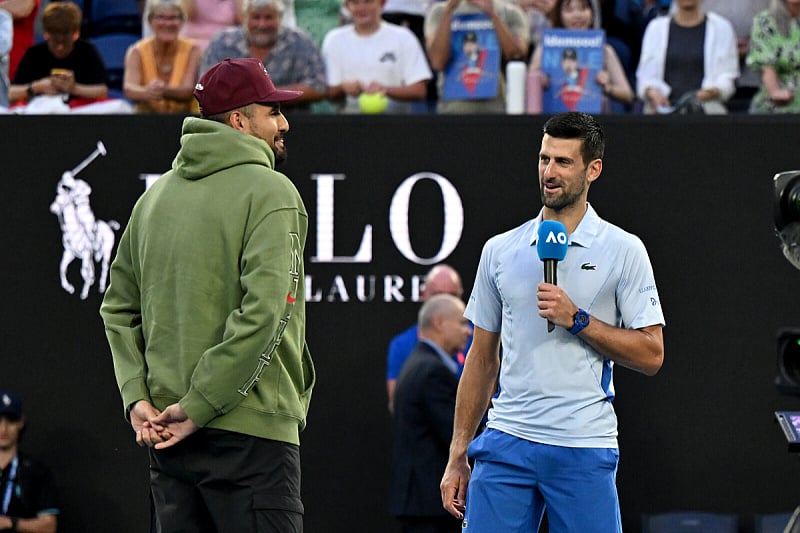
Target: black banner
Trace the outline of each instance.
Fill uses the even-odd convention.
[[[800,276],[782,257],[772,228],[771,179],[776,172],[799,168],[800,119],[773,117],[616,117],[605,117],[607,148],[602,176],[592,187],[588,198],[601,216],[641,237],[651,256],[666,317],[664,368],[652,379],[620,367],[615,372],[621,453],[618,481],[625,531],[638,531],[641,514],[681,509],[734,512],[746,525],[754,513],[790,510],[798,503],[793,488],[800,472],[771,416],[775,409],[797,409],[797,399],[781,396],[774,388],[776,330],[800,324],[797,300]],[[388,339],[415,320],[420,279],[433,263],[447,262],[460,271],[468,294],[484,240],[534,217],[540,208],[536,168],[543,116],[348,117],[289,114],[288,160],[280,169],[294,180],[311,213],[306,252],[309,341],[319,378],[301,448],[307,532],[396,530],[386,510],[391,441],[385,391],[385,362]],[[23,397],[28,427],[22,447],[51,464],[63,498],[62,532],[94,531],[141,532],[148,527],[147,462],[123,416],[100,316],[103,258],[83,255],[70,232],[79,216],[59,212],[57,186],[70,178],[85,183],[92,217],[106,223],[106,244],[117,242],[135,201],[151,179],[168,168],[178,148],[181,117],[24,117],[0,117],[7,137],[0,150],[6,165],[0,193],[6,273],[0,390],[14,390]]]

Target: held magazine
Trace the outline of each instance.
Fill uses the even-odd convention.
[[[491,21],[485,14],[462,14],[453,16],[451,23],[451,59],[445,69],[442,90],[442,98],[446,100],[485,99],[495,98],[498,93],[500,70],[500,47]]]
[[[542,44],[542,60],[541,71],[549,77],[549,87],[543,91],[542,102],[542,112],[547,113],[556,113],[568,111],[580,111],[590,113],[598,113],[602,112],[603,96],[602,89],[596,81],[597,74],[603,68],[605,37],[604,30],[581,30],[547,29],[543,31]]]

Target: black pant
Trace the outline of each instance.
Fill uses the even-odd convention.
[[[303,529],[303,508],[300,498],[300,459],[299,446],[220,430],[202,429],[175,446],[162,450],[150,449],[150,479],[155,514],[154,533],[247,533],[252,532],[301,533]]]
[[[459,533],[462,528],[462,522],[454,517],[450,516],[443,516],[439,517],[402,517],[398,518],[400,522],[403,533]]]

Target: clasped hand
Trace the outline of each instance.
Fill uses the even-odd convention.
[[[386,90],[384,86],[377,81],[373,81],[367,84],[363,83],[358,80],[347,80],[342,82],[342,89],[348,96],[357,97],[364,93],[370,94],[379,92],[385,94]]]
[[[50,83],[57,93],[72,94],[75,87],[75,79],[73,71],[66,71],[50,75]]]
[[[159,100],[165,98],[165,93],[167,85],[164,81],[159,79],[155,79],[150,82],[145,88],[146,93],[147,97],[151,100]]]
[[[173,446],[195,432],[199,428],[188,416],[179,403],[171,404],[161,412],[144,399],[136,402],[130,412],[130,419],[132,427],[136,435],[136,443],[140,446],[146,446],[159,450]]]

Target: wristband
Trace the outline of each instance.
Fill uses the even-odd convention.
[[[35,96],[35,94],[33,88],[33,83],[29,83],[31,84],[28,84],[26,91],[29,98],[31,98]]]
[[[11,521],[11,531],[18,531],[17,528],[18,523],[19,519],[18,517],[9,517],[9,518]]]

